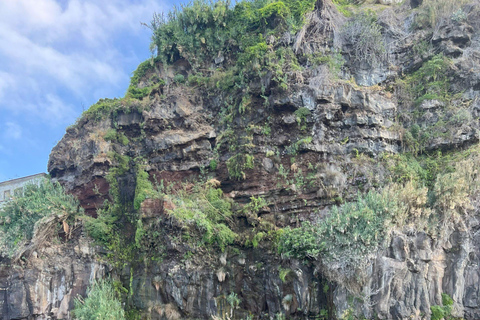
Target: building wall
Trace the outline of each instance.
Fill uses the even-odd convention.
[[[41,174],[37,174],[20,178],[2,182],[0,184],[0,206],[6,201],[10,200],[14,195],[16,190],[21,191],[27,184],[38,183],[47,175],[43,173],[39,173]]]

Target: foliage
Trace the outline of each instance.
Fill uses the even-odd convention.
[[[182,57],[189,61],[192,66],[198,66],[203,62],[210,62],[221,53],[229,53],[257,55],[258,34],[277,29],[282,30],[289,29],[294,32],[300,28],[304,22],[304,16],[306,12],[313,10],[315,1],[311,0],[297,0],[269,1],[259,0],[238,2],[232,7],[229,0],[221,0],[213,2],[194,0],[189,4],[173,10],[166,15],[155,14],[149,26],[153,32],[151,48],[156,51],[158,58],[162,61],[170,63]]]
[[[286,153],[290,155],[294,156],[298,153],[301,148],[308,144],[312,142],[312,137],[308,136],[310,137],[301,138],[295,142],[285,148]]]
[[[0,210],[0,230],[2,233],[0,239],[1,246],[11,255],[21,246],[33,238],[36,224],[52,216],[61,216],[65,219],[74,215],[79,211],[79,204],[75,197],[65,193],[62,187],[57,183],[52,183],[50,180],[44,179],[37,184],[30,184],[25,186],[23,192],[17,191],[12,200],[6,202]]]
[[[123,132],[117,132],[117,130],[113,128],[111,128],[105,133],[104,138],[107,142],[108,141],[118,142],[125,146],[129,144],[130,141],[129,140],[125,135]]]
[[[254,156],[247,154],[242,154],[240,153],[235,155],[228,159],[226,163],[228,171],[230,177],[239,180],[246,179],[246,175],[245,170],[254,168]]]
[[[75,298],[75,309],[73,310],[74,318],[80,320],[89,320],[93,319],[106,320],[118,320],[125,319],[125,314],[114,288],[111,282],[107,280],[101,280],[97,281],[94,281],[87,290],[87,296],[84,300],[80,298]]]
[[[451,314],[452,310],[453,302],[452,298],[448,295],[444,293],[442,293],[442,302],[443,306],[434,305],[430,307],[432,313],[431,318],[431,320],[451,319]]]
[[[465,215],[467,211],[473,209],[473,206],[469,197],[480,190],[480,183],[477,178],[477,169],[480,164],[480,158],[478,154],[474,155],[464,160],[459,161],[455,163],[453,172],[448,172],[437,176],[434,188],[435,202],[434,207],[447,218],[457,219]]]
[[[448,99],[450,84],[448,78],[449,71],[451,63],[449,59],[440,54],[436,55],[426,62],[416,71],[405,79],[411,89],[411,93],[413,96],[417,105],[426,100],[434,100],[436,99],[444,101]]]
[[[86,118],[93,119],[97,121],[101,119],[104,119],[105,115],[110,113],[113,109],[118,108],[121,104],[121,103],[120,99],[100,99],[99,101],[90,107],[90,108],[83,112],[82,117],[82,118]]]
[[[250,198],[250,202],[243,207],[244,212],[256,215],[265,207],[269,205],[268,204],[264,198],[260,196],[258,197],[251,196]]]
[[[354,266],[353,261],[369,255],[374,250],[383,244],[388,237],[392,226],[400,227],[422,215],[429,213],[425,208],[427,200],[427,189],[411,182],[404,186],[395,184],[388,186],[381,192],[370,191],[365,195],[359,195],[356,202],[349,202],[339,206],[334,206],[327,217],[314,223],[304,222],[300,228],[291,229],[287,228],[280,238],[279,251],[285,255],[303,259],[316,259],[321,255],[328,260],[341,260]]]
[[[112,235],[114,232],[115,223],[118,219],[109,209],[109,205],[104,205],[104,208],[100,209],[97,209],[97,217],[93,218],[88,216],[83,216],[82,219],[84,223],[85,228],[89,236],[100,243],[104,244],[108,244],[111,240]]]
[[[283,284],[284,283],[287,281],[287,277],[291,274],[293,274],[293,271],[291,269],[287,268],[284,269],[284,268],[279,267],[279,277]]]
[[[471,2],[470,0],[458,0],[454,1],[448,0],[430,0],[428,1],[423,1],[422,5],[418,9],[418,11],[415,17],[414,24],[415,28],[422,29],[434,28],[435,30],[443,22],[450,18],[454,19],[461,19],[461,7]]]
[[[351,56],[353,61],[368,63],[370,66],[375,67],[384,61],[386,52],[383,36],[381,32],[382,28],[377,22],[377,17],[375,13],[371,11],[365,11],[354,16],[346,23],[341,32],[342,37],[347,44],[352,47]]]
[[[287,227],[282,234],[278,246],[279,252],[288,257],[294,257],[300,259],[317,259],[319,255],[323,252],[324,248],[321,242],[321,231],[316,225],[306,221],[298,228],[293,228]]]
[[[364,0],[333,0],[333,2],[336,6],[338,11],[344,15],[346,17],[351,17],[352,15],[352,10],[355,5],[359,5],[366,1]]]
[[[223,251],[229,244],[232,244],[237,235],[225,224],[231,222],[232,211],[231,208],[231,200],[225,197],[221,189],[215,189],[212,185],[208,184],[203,185],[197,184],[190,190],[186,186],[175,194],[170,196],[175,208],[169,211],[170,214],[179,220],[189,225],[195,226],[198,231],[203,234],[203,243],[208,245],[215,244]]]
[[[139,210],[143,201],[148,197],[154,194],[153,186],[149,179],[149,174],[145,171],[143,167],[137,164],[136,173],[136,185],[134,203],[134,209]]]
[[[82,120],[89,120],[98,121],[106,119],[111,116],[116,116],[120,112],[129,113],[133,110],[140,112],[148,107],[147,101],[139,101],[137,97],[129,96],[127,93],[127,96],[120,99],[116,98],[112,99],[101,99],[96,103],[94,104],[88,109],[83,112],[81,118],[77,120],[77,124]]]
[[[185,82],[185,76],[181,74],[176,74],[174,77],[174,82],[177,83],[181,84]]]
[[[307,125],[306,120],[307,122],[307,117],[311,115],[311,111],[307,108],[305,107],[301,107],[294,112],[296,119],[296,121],[301,131],[302,130],[306,130]]]
[[[215,171],[218,165],[217,161],[215,159],[211,159],[213,160],[210,160],[209,167],[211,171]]]

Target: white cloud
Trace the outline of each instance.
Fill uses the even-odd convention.
[[[45,77],[51,77],[73,91],[80,93],[89,84],[91,79],[100,79],[113,83],[117,83],[124,74],[105,61],[101,61],[84,56],[75,53],[67,55],[60,52],[51,47],[41,46],[33,42],[27,38],[6,27],[0,27],[0,52],[10,63],[18,65],[25,68],[27,74],[31,76],[42,76],[38,81],[45,81]],[[14,77],[13,73],[9,76]]]
[[[71,121],[75,116],[75,109],[71,103],[65,103],[66,92],[76,97],[75,101],[93,101],[104,96],[92,98],[95,93],[126,91],[124,87],[132,70],[124,70],[121,65],[126,61],[138,61],[133,50],[121,50],[123,37],[130,38],[140,35],[144,37],[148,32],[140,25],[140,21],[149,21],[154,11],[159,11],[159,4],[152,0],[139,1],[119,0],[100,1],[84,0],[0,0],[0,77],[0,110],[8,110],[16,114],[25,111],[44,120],[51,120],[60,116],[59,121]]]
[[[160,9],[157,2],[150,0],[135,3],[125,0],[94,1],[90,0],[68,0],[63,7],[57,2],[53,0],[7,0],[0,3],[0,21],[10,26],[21,33],[30,36],[36,36],[41,35],[43,41],[49,43],[68,40],[83,41],[91,45],[97,45],[99,40],[107,40],[112,33],[128,30],[128,32],[137,32],[141,29],[140,20],[150,20],[154,9]]]
[[[12,122],[7,122],[5,125],[4,133],[3,134],[3,138],[6,140],[20,140],[22,137],[22,129],[20,125],[16,123]]]

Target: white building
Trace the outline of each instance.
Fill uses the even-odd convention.
[[[22,192],[24,187],[29,184],[37,183],[47,176],[45,173],[40,173],[38,174],[32,175],[2,182],[0,182],[0,207],[7,201],[11,199],[17,193]]]

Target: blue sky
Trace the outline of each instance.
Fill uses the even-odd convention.
[[[46,171],[49,153],[65,132],[65,128],[74,122],[84,110],[101,98],[122,97],[127,89],[131,74],[138,64],[151,56],[149,49],[151,32],[139,22],[149,22],[154,12],[165,12],[170,9],[174,0],[0,0],[0,181]]]

